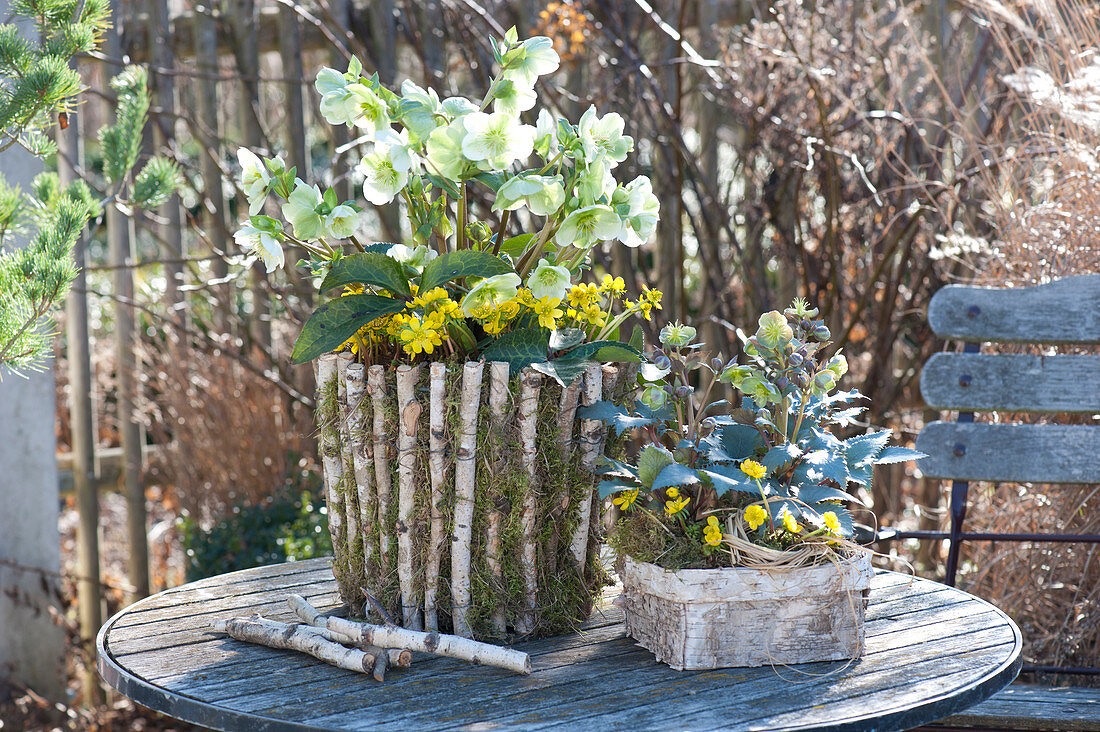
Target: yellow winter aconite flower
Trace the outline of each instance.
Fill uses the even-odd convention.
[[[665,513],[670,516],[676,515],[686,508],[691,499],[687,496],[678,499],[666,500],[664,507]]]
[[[624,303],[628,310],[639,312],[647,321],[652,319],[652,309],[662,309],[661,302],[663,294],[660,290],[651,289],[647,286],[643,285],[643,291],[641,296],[638,301],[625,300]]]
[[[600,287],[600,290],[613,296],[621,296],[625,291],[625,280],[621,277],[613,277],[610,273],[603,276]]]
[[[783,525],[786,530],[791,533],[799,533],[802,528],[796,520],[794,516],[788,512],[784,512],[782,519]]]
[[[840,530],[840,522],[836,513],[832,511],[826,511],[822,516],[826,529],[831,533],[838,534]]]
[[[741,463],[740,468],[743,473],[756,480],[760,480],[766,475],[767,471],[765,467],[757,461],[750,459],[746,459]]]
[[[574,285],[569,291],[567,297],[569,304],[579,310],[584,309],[592,305],[598,304],[599,288],[593,283]]]
[[[666,494],[669,498],[674,499],[679,497],[679,490],[675,487],[671,487],[666,490]]]
[[[720,544],[722,540],[722,532],[717,518],[713,515],[708,517],[707,524],[704,528],[704,542],[709,546],[716,546]]]
[[[620,507],[623,510],[627,510],[636,500],[639,493],[639,489],[631,489],[619,492],[612,500],[613,504]]]
[[[755,530],[761,526],[767,519],[767,513],[763,507],[754,504],[747,507],[744,512],[744,519],[749,526],[751,530]]]
[[[403,318],[399,338],[406,353],[414,356],[422,352],[429,354],[433,352],[434,348],[442,344],[442,337],[440,333],[443,323],[443,317],[437,313],[433,313],[423,320],[418,315],[411,315]]]
[[[578,320],[586,321],[590,324],[596,327],[601,328],[607,323],[608,313],[604,311],[596,304],[591,304],[578,314]]]
[[[561,301],[557,298],[545,298],[535,301],[529,306],[538,317],[539,326],[551,330],[557,329],[557,321],[564,316],[564,312],[558,307]]]

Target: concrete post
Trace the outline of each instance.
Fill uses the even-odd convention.
[[[58,474],[56,458],[54,377],[50,369],[23,377],[0,369],[0,693],[6,678],[26,684],[45,697],[59,701],[64,699],[64,630],[53,621],[49,606],[60,607],[59,577],[60,563]],[[9,182],[27,191],[34,176],[41,170],[41,163],[21,149],[13,146],[0,155],[0,171]],[[9,18],[9,0],[0,0],[0,17]],[[26,243],[14,240],[15,247]]]

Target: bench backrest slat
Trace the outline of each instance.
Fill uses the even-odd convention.
[[[1100,412],[1100,355],[1057,355],[938,353],[931,357],[925,365],[921,377],[921,393],[926,403],[931,407],[964,411],[988,411],[1054,413],[1085,413]]]
[[[1069,344],[1100,344],[1100,275],[1082,275],[1063,279],[1047,284],[1024,288],[982,288],[953,285],[940,289],[930,303],[928,317],[930,325],[935,333],[943,338],[982,342]]]
[[[1100,481],[1098,466],[1100,451],[1100,428],[1084,425],[1048,425],[937,422],[926,425],[917,438],[916,449],[927,454],[918,464],[923,476],[930,478],[994,482],[1080,484]]]

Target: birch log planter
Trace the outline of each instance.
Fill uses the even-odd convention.
[[[873,571],[868,553],[837,562],[794,568],[770,569],[735,568],[670,570],[624,557],[622,571],[623,591],[618,603],[624,608],[627,633],[675,670],[791,664],[857,658],[863,652],[865,611]]]
[[[606,576],[597,556],[594,470],[605,447],[605,431],[600,421],[575,419],[578,405],[608,399],[621,402],[629,379],[620,379],[616,367],[593,363],[568,389],[530,369],[511,375],[507,363],[429,364],[389,368],[352,363],[349,354],[329,354],[317,360],[317,417],[329,523],[334,549],[333,570],[342,600],[358,613],[364,611],[364,592],[370,592],[394,619],[406,628],[444,631],[479,639],[502,639],[512,635],[549,635],[570,629],[587,616]]]

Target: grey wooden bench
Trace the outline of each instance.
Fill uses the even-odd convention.
[[[949,531],[895,532],[894,537],[947,541],[946,582],[954,586],[963,541],[1100,542],[1100,535],[1085,535],[970,532],[964,528],[968,503],[968,482],[1068,484],[1100,483],[1100,427],[1086,425],[1016,424],[974,420],[975,413],[1090,414],[1100,413],[1100,355],[982,354],[981,343],[1012,343],[1058,345],[1100,345],[1100,274],[1066,278],[1046,285],[1013,289],[946,286],[933,297],[927,317],[937,336],[964,343],[963,353],[938,353],[926,363],[921,379],[921,393],[930,407],[960,412],[956,422],[937,421],[927,425],[917,439],[916,448],[929,456],[919,464],[925,477],[951,481]],[[1062,688],[1015,684],[989,700],[940,723],[949,727],[989,727],[1007,729],[1100,730],[1100,689]],[[1024,672],[1062,670],[1024,665]]]

